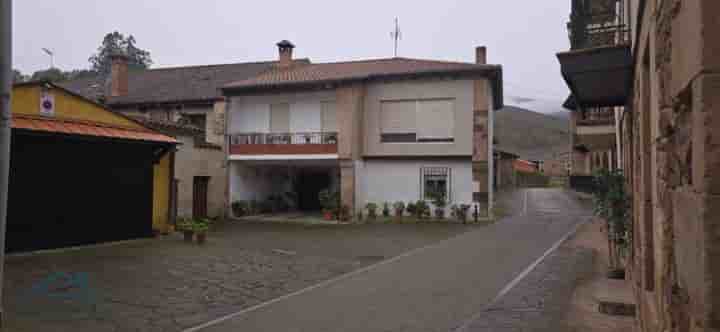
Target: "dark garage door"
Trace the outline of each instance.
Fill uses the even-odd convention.
[[[141,143],[122,143],[107,141],[90,141],[70,137],[32,135],[15,130],[13,134],[12,141],[7,234],[7,250],[13,252],[55,248],[151,236],[152,232],[152,193],[153,189],[152,146]]]

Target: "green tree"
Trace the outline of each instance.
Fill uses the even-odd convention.
[[[52,68],[45,70],[40,70],[33,73],[30,79],[32,81],[46,81],[55,82],[62,81],[66,80],[70,78],[68,74],[57,68]]]
[[[127,55],[129,59],[128,64],[131,69],[147,69],[153,64],[152,60],[148,51],[138,48],[134,36],[130,35],[126,37],[118,31],[106,34],[96,53],[88,59],[91,65],[91,70],[101,74],[108,74],[111,69],[111,55],[118,54],[122,54]]]

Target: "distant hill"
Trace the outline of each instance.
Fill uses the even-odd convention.
[[[523,159],[538,160],[547,159],[556,153],[568,151],[569,147],[569,118],[563,114],[553,115],[545,114],[513,106],[506,106],[495,113],[495,122],[494,131],[498,149],[518,154]]]

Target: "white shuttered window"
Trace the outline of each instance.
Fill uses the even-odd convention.
[[[446,140],[454,137],[454,104],[453,100],[447,99],[441,100],[422,100],[418,101],[417,114],[417,132],[418,140]]]
[[[322,132],[337,132],[336,102],[322,102],[321,109],[322,107]]]
[[[381,104],[381,129],[382,133],[396,134],[405,133],[416,133],[416,102],[414,99],[409,101],[383,101]]]

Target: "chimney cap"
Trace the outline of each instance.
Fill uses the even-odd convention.
[[[291,42],[287,40],[283,40],[279,42],[276,45],[281,48],[291,48],[291,49],[295,47],[295,45]]]

